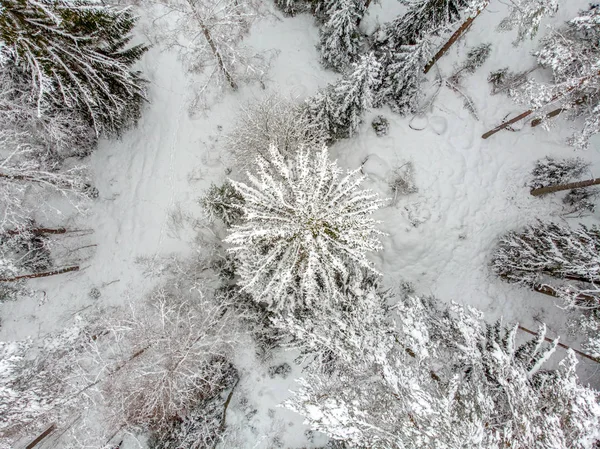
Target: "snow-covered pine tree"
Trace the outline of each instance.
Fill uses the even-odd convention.
[[[360,33],[358,29],[358,23],[362,16],[361,0],[326,0],[323,6],[325,15],[327,19],[321,29],[321,38],[320,42],[321,60],[326,67],[341,71],[347,67],[350,63],[355,62],[359,54],[360,40]]]
[[[552,16],[558,11],[559,5],[558,0],[514,0],[509,4],[510,10],[510,14],[499,24],[498,29],[502,31],[508,31],[517,28],[518,33],[517,37],[513,43],[517,45],[527,38],[532,39],[537,34],[541,20],[546,16]]]
[[[413,45],[425,38],[437,36],[446,31],[448,27],[459,20],[462,12],[471,5],[469,0],[399,0],[410,8],[407,13],[386,25],[380,32],[377,41],[377,46],[384,46],[391,49],[403,44]]]
[[[205,195],[201,198],[200,203],[203,207],[211,221],[217,219],[221,220],[227,228],[239,221],[242,214],[241,210],[242,198],[237,192],[228,180],[221,185],[212,184]]]
[[[16,447],[17,442],[34,434],[53,422],[60,426],[76,405],[80,410],[86,405],[84,399],[76,393],[82,388],[77,382],[77,361],[83,347],[95,329],[79,318],[75,324],[59,333],[47,336],[39,345],[34,346],[31,339],[20,341],[0,342],[0,418],[0,448],[7,449]]]
[[[358,62],[352,65],[352,69],[335,85],[330,85],[316,95],[307,100],[308,111],[311,122],[322,127],[327,133],[331,140],[353,136],[361,122],[363,113],[379,103],[378,92],[381,82],[381,67],[374,55],[370,53],[362,56]]]
[[[0,39],[3,64],[13,64],[22,76],[26,77],[38,104],[48,100],[58,105],[76,109],[87,118],[98,134],[111,134],[119,132],[137,121],[145,97],[144,82],[139,73],[131,68],[140,58],[147,49],[144,45],[130,46],[131,32],[137,21],[129,9],[121,10],[106,6],[94,0],[82,0],[75,3],[63,0],[54,1],[2,0],[0,4]]]
[[[373,53],[362,56],[358,62],[352,66],[352,69],[333,87],[332,92],[336,100],[336,109],[334,112],[334,120],[347,136],[353,136],[362,120],[362,114],[378,104],[378,93],[381,83],[381,66],[375,57]]]
[[[341,281],[341,292],[344,297],[343,303],[328,308],[325,313],[321,307],[315,311],[308,309],[300,313],[281,315],[275,314],[270,317],[271,325],[282,334],[293,339],[285,345],[299,350],[301,354],[297,360],[304,366],[311,362],[311,369],[317,372],[331,373],[340,368],[371,366],[384,357],[392,345],[392,341],[388,339],[386,344],[382,336],[393,334],[394,328],[387,303],[389,293],[380,287],[377,277],[362,270],[355,270],[350,273],[347,279]]]
[[[567,158],[557,159],[553,157],[546,157],[537,161],[535,166],[531,173],[531,178],[527,185],[533,189],[557,185],[564,184],[581,178],[585,172],[589,169],[590,163],[587,162],[580,158]]]
[[[555,286],[550,280],[550,285],[557,290],[562,281],[595,285],[600,283],[600,229],[594,226],[589,228],[583,225],[574,230],[554,223],[544,223],[540,222],[519,232],[510,232],[501,238],[492,259],[492,267],[495,273],[505,280],[533,287],[546,281],[547,277],[554,278]],[[572,286],[573,293],[570,297],[573,305],[577,304],[577,298],[580,292],[588,292],[589,288],[585,287],[578,289]]]
[[[250,184],[230,181],[245,201],[243,223],[234,227],[225,241],[233,246],[229,249],[238,259],[238,271],[243,289],[256,301],[265,303],[274,312],[288,312],[307,307],[317,309],[340,300],[340,278],[344,279],[354,267],[375,271],[365,253],[381,249],[375,220],[370,215],[384,203],[373,193],[359,188],[363,178],[356,169],[344,175],[336,163],[329,161],[327,147],[317,149],[298,147],[295,157],[286,160],[273,144],[269,149],[269,159],[257,158],[255,175],[248,173]]]
[[[477,311],[454,305],[448,310],[436,308],[432,301],[408,296],[399,302],[395,320],[397,327],[395,333],[381,336],[383,344],[395,343],[395,350],[387,351],[386,357],[367,367],[351,365],[325,376],[312,372],[301,384],[300,390],[284,405],[304,416],[311,427],[352,448],[375,446],[396,449],[405,448],[474,449],[483,447],[491,449],[517,448],[564,449],[592,449],[599,436],[600,409],[598,391],[577,385],[574,354],[570,352],[557,371],[543,366],[556,347],[556,342],[545,346],[543,327],[534,339],[519,346],[516,342],[517,326],[506,328],[498,323],[492,326],[486,325]]]
[[[42,422],[33,426],[35,428],[48,422],[42,417],[59,403],[62,392],[62,383],[49,381],[45,377],[49,374],[31,358],[32,348],[31,340],[13,342],[0,342],[0,405],[0,447],[15,447],[10,444],[16,442],[21,435],[37,420]]]
[[[589,319],[600,320],[599,308],[600,310],[600,229],[594,226],[589,228],[582,225],[575,230],[552,223],[539,223],[518,232],[511,232],[502,237],[492,258],[492,270],[504,280],[553,294],[563,300],[567,308],[582,309]],[[598,327],[587,326],[591,332],[588,336],[593,339],[598,339]]]
[[[511,91],[512,96],[521,103],[528,104],[534,113],[543,119],[548,107],[569,111],[571,116],[583,118],[585,122],[583,130],[570,138],[569,143],[578,149],[586,149],[589,145],[589,139],[600,130],[600,120],[597,113],[600,105],[600,7],[592,5],[589,9],[581,12],[579,16],[567,22],[566,26],[552,32],[541,41],[540,48],[536,54],[538,62],[542,67],[551,71],[552,83],[545,84],[531,80],[519,88]]]
[[[401,114],[407,114],[416,112],[422,98],[420,86],[424,77],[423,68],[431,54],[431,43],[427,39],[423,39],[413,44],[403,44],[392,51],[383,71],[383,78],[381,92],[381,96],[385,102],[387,102],[394,111]]]
[[[383,81],[382,98],[384,102],[388,102],[394,111],[404,114],[416,111],[419,100],[420,83],[423,77],[423,69],[431,57],[433,48],[433,39],[448,30],[450,26],[459,20],[462,12],[471,6],[472,1],[466,0],[403,0],[411,9],[403,16],[399,17],[382,28],[377,35],[374,43],[375,53],[382,66]]]

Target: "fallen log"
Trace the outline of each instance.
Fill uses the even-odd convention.
[[[69,267],[63,268],[56,270],[50,271],[30,274],[17,276],[10,278],[6,278],[0,279],[0,282],[14,282],[19,280],[46,277],[57,275],[70,272],[79,271],[80,267],[78,266],[73,266]]]

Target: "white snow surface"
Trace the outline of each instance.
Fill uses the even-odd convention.
[[[499,235],[539,219],[599,224],[599,213],[580,219],[564,218],[558,198],[532,198],[525,184],[535,161],[543,156],[573,156],[573,150],[563,142],[577,124],[559,117],[551,131],[525,126],[519,132],[503,131],[484,141],[480,134],[499,124],[506,115],[523,111],[503,95],[490,96],[486,79],[490,71],[508,66],[513,70],[527,69],[535,63],[530,53],[536,41],[513,47],[514,33],[498,34],[494,29],[505,14],[505,6],[494,1],[432,72],[449,73],[465,56],[469,46],[492,41],[492,56],[477,72],[462,82],[474,102],[481,121],[475,121],[455,92],[443,87],[419,131],[409,128],[412,117],[401,117],[386,109],[369,111],[357,136],[338,142],[331,149],[331,155],[349,170],[364,165],[368,186],[386,197],[392,196],[388,185],[393,168],[410,161],[414,167],[417,192],[402,197],[376,214],[382,223],[384,251],[372,256],[390,286],[410,280],[419,294],[434,294],[438,299],[472,305],[483,311],[488,320],[518,321],[532,330],[542,321],[547,323],[550,338],[560,335],[562,342],[578,348],[580,343],[567,333],[566,316],[549,297],[501,282],[489,271],[488,262]],[[159,271],[160,258],[174,254],[185,256],[204,249],[195,245],[195,232],[189,226],[173,224],[176,210],[203,221],[203,213],[197,201],[211,182],[223,182],[229,163],[223,142],[241,105],[275,92],[301,100],[340,76],[321,68],[317,51],[318,31],[311,16],[301,15],[293,18],[271,17],[254,25],[248,44],[260,50],[279,49],[264,90],[256,84],[226,94],[208,110],[189,115],[190,80],[174,54],[153,47],[144,58],[140,68],[150,81],[149,103],[138,126],[118,140],[102,141],[90,160],[100,197],[95,201],[88,216],[68,218],[72,226],[95,231],[88,239],[99,246],[80,272],[32,281],[29,285],[40,293],[1,305],[0,340],[37,339],[68,326],[77,312],[99,301],[103,306],[118,306],[142,297],[155,283],[139,259],[156,260],[153,273]],[[278,406],[295,386],[294,380],[302,375],[301,368],[293,363],[294,352],[280,352],[266,364],[259,364],[253,355],[240,351],[242,379],[228,415],[228,424],[241,428],[236,448],[315,447],[327,440],[318,435],[309,443],[301,417]],[[381,0],[364,20],[363,29],[373,30],[377,23],[393,19],[400,11],[397,0]],[[544,20],[539,35],[549,23],[558,25],[588,4],[588,0],[563,1],[557,17]],[[579,368],[582,383],[600,384],[598,365],[582,359]],[[600,142],[596,139],[591,151],[577,155],[592,163],[592,175],[600,175]],[[391,121],[389,135],[378,138],[369,123],[379,114]],[[268,377],[267,368],[286,361],[293,367],[288,378]],[[91,299],[87,293],[95,286],[103,293],[99,299]],[[136,440],[127,440],[121,449],[138,447]],[[565,354],[560,348],[553,359]],[[244,395],[250,405],[242,405]]]

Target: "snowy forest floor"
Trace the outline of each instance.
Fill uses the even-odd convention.
[[[550,131],[526,126],[515,132],[505,131],[483,141],[480,134],[500,123],[506,115],[522,112],[522,108],[500,94],[491,97],[486,79],[490,71],[508,66],[514,71],[529,69],[535,62],[530,53],[535,41],[513,48],[511,33],[499,34],[495,29],[502,15],[501,6],[494,2],[430,74],[431,81],[438,71],[447,76],[471,46],[491,41],[493,53],[484,66],[462,83],[475,105],[479,121],[474,118],[454,91],[442,87],[432,106],[416,119],[424,130],[413,130],[409,125],[413,117],[401,117],[386,109],[369,111],[356,137],[338,142],[330,150],[344,168],[353,169],[362,165],[369,187],[391,198],[389,183],[396,168],[412,162],[417,192],[395,198],[391,205],[378,212],[385,250],[373,256],[388,286],[410,281],[418,293],[467,304],[482,310],[489,322],[502,317],[507,322],[517,322],[532,330],[545,321],[550,338],[560,335],[563,343],[579,349],[579,342],[567,331],[568,314],[558,308],[552,298],[500,282],[488,269],[491,252],[500,235],[539,219],[599,224],[599,213],[582,218],[566,218],[559,198],[533,198],[525,185],[535,160],[547,156],[576,156],[564,142],[572,124],[560,117]],[[254,25],[247,44],[259,50],[277,50],[264,90],[258,85],[245,86],[235,93],[228,92],[208,109],[189,114],[191,82],[174,53],[154,48],[145,56],[141,69],[150,82],[149,103],[137,128],[126,133],[120,140],[103,141],[90,159],[99,196],[86,217],[71,217],[73,226],[95,231],[87,239],[98,247],[84,269],[77,273],[32,281],[29,285],[40,293],[1,305],[1,340],[37,338],[67,326],[76,314],[100,301],[103,306],[116,306],[141,298],[160,277],[162,261],[174,254],[185,256],[204,249],[197,238],[198,228],[207,242],[216,237],[197,200],[212,183],[222,183],[231,165],[223,143],[241,106],[274,93],[300,101],[339,76],[321,68],[317,47],[318,31],[311,16],[301,15],[294,18],[270,17]],[[327,440],[318,436],[311,442],[301,417],[279,407],[302,372],[293,362],[294,354],[280,351],[264,367],[248,354],[240,354],[240,363],[247,363],[228,415],[228,424],[241,427],[240,448],[315,447]],[[394,18],[402,9],[396,0],[383,0],[380,5],[372,5],[363,27],[371,31],[377,23]],[[580,382],[600,386],[600,365],[583,359],[579,366]],[[589,2],[578,0],[562,4],[558,15],[542,25],[564,21]],[[376,115],[383,115],[391,122],[389,135],[378,138],[370,125]],[[294,368],[289,376],[270,378],[267,368],[287,361]],[[594,150],[577,155],[592,163],[592,176],[600,173],[600,153]],[[101,298],[93,299],[87,294],[94,286],[101,291]],[[129,439],[121,449],[138,448],[136,439]],[[59,444],[50,440],[39,449]],[[429,95],[436,89],[425,86]],[[554,357],[565,355],[561,348]],[[600,150],[598,139],[592,145]]]

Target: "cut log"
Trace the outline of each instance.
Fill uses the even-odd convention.
[[[18,235],[24,233],[31,233],[38,236],[42,235],[53,234],[51,235],[63,234],[67,233],[66,228],[46,228],[40,227],[42,228],[34,228],[19,230],[8,230],[4,233],[11,236]]]
[[[475,14],[468,18],[455,32],[444,45],[433,57],[427,64],[424,69],[424,73],[427,74],[433,66],[449,49],[470,27],[472,23],[481,13],[485,9],[489,3],[487,0],[484,5],[477,10]]]
[[[549,119],[557,116],[560,114],[564,111],[570,109],[561,107],[548,113],[542,118],[537,118],[533,120],[532,121],[530,126],[535,127],[539,125],[545,121]],[[577,100],[571,105],[578,105],[582,104],[585,100],[585,98],[581,98]]]
[[[0,282],[14,282],[19,280],[46,277],[62,274],[70,272],[79,271],[80,267],[78,266],[73,266],[69,267],[63,268],[56,270],[50,271],[30,274],[17,276],[10,278],[6,278],[0,279]]]
[[[25,449],[31,449],[33,448],[49,435],[56,430],[56,425],[57,424],[53,423],[43,432],[26,446]]]
[[[600,178],[596,178],[588,180],[582,181],[565,184],[543,187],[531,190],[530,193],[533,196],[538,196],[561,191],[582,188],[600,184]]]

